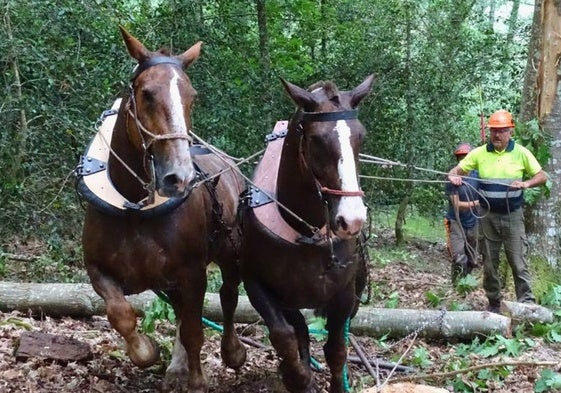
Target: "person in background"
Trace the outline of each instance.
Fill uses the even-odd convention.
[[[479,187],[478,176],[478,170],[471,170],[461,185],[457,186],[449,182],[445,185],[445,193],[448,198],[448,208],[445,218],[445,226],[447,238],[447,246],[452,259],[451,278],[454,285],[457,283],[458,279],[470,274],[477,263],[478,223],[476,213],[478,209],[479,205],[478,195],[477,191]],[[460,143],[455,149],[454,154],[459,163],[472,150],[472,146],[467,143]]]
[[[490,131],[490,138],[487,144],[474,149],[448,173],[448,180],[455,185],[462,185],[462,176],[473,170],[478,169],[480,180],[479,184],[481,213],[480,223],[483,237],[482,249],[484,270],[483,286],[489,302],[486,310],[498,313],[502,297],[500,279],[498,271],[500,251],[503,245],[507,259],[513,274],[517,302],[534,303],[535,299],[531,289],[531,278],[528,270],[526,257],[527,243],[523,217],[523,190],[544,184],[547,180],[547,176],[534,156],[529,150],[515,142],[512,138],[514,123],[511,114],[505,110],[498,110],[490,116],[487,125]]]

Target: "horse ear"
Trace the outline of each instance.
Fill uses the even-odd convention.
[[[351,95],[351,99],[350,103],[352,108],[356,108],[365,96],[366,97],[371,91],[371,87],[374,80],[374,76],[375,75],[371,74],[358,86],[352,90]]]
[[[192,46],[182,54],[176,57],[182,61],[183,67],[187,68],[188,67],[195,61],[199,58],[201,51],[202,41],[199,41]]]
[[[312,93],[302,88],[287,81],[280,77],[280,79],[286,91],[290,97],[297,105],[305,110],[309,111],[313,111],[319,104],[316,100]]]
[[[150,55],[150,53],[144,45],[137,39],[128,32],[123,26],[119,25],[120,31],[130,56],[137,60],[140,63],[146,60]]]

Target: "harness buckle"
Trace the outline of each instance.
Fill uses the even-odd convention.
[[[255,208],[273,202],[273,200],[264,192],[260,189],[256,187],[250,185],[247,190],[246,195],[247,193],[247,205],[251,208]]]
[[[97,159],[90,156],[81,156],[80,160],[80,164],[76,167],[76,176],[85,176],[93,174],[107,169],[107,165],[106,162]]]

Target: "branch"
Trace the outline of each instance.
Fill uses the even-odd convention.
[[[466,374],[470,372],[485,369],[496,368],[510,366],[520,367],[521,366],[539,367],[556,366],[560,366],[561,363],[557,362],[545,361],[507,361],[503,362],[499,362],[482,364],[448,372],[442,372],[424,375],[404,376],[405,377],[394,378],[390,380],[391,383],[400,382],[408,382],[420,380],[437,380],[455,376],[458,374]]]

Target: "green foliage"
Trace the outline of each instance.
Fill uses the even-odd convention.
[[[390,294],[385,302],[385,307],[388,308],[397,308],[399,304],[399,292],[395,291]]]
[[[156,325],[158,321],[169,321],[174,324],[176,319],[172,306],[160,298],[156,298],[144,311],[144,315],[140,327],[142,332],[147,333],[154,333]]]
[[[438,307],[442,304],[443,298],[434,293],[430,291],[428,291],[424,293],[429,302],[432,307]]]
[[[532,346],[532,342],[518,337],[509,339],[499,335],[488,337],[483,343],[479,338],[475,338],[471,343],[462,343],[454,345],[454,350],[450,355],[446,355],[446,367],[447,371],[452,371],[462,369],[469,366],[471,357],[476,356],[486,358],[500,356],[517,357],[527,348]],[[484,369],[474,372],[459,374],[454,378],[447,381],[447,383],[454,387],[454,391],[459,392],[473,392],[486,391],[490,381],[494,381],[494,385],[501,385],[503,380],[512,372],[512,366]]]
[[[551,157],[550,145],[551,141],[551,137],[545,134],[540,128],[536,119],[532,119],[531,121],[524,123],[520,122],[516,124],[514,136],[517,142],[529,149],[534,155],[542,167],[546,165]],[[525,190],[524,195],[525,202],[533,206],[542,196],[549,197],[551,189],[551,180],[548,180],[545,185]]]
[[[413,365],[422,368],[426,368],[432,365],[433,363],[430,359],[430,355],[428,350],[426,348],[422,347],[418,347],[414,349],[410,362]]]
[[[540,298],[540,303],[545,306],[552,306],[557,308],[561,308],[561,285],[551,284],[547,292]]]
[[[543,337],[546,342],[555,343],[561,343],[561,322],[555,322],[550,324],[545,324],[537,323],[532,326],[531,330],[532,334],[539,337]]]
[[[466,276],[459,279],[457,283],[455,288],[458,293],[464,295],[465,295],[478,289],[480,284],[479,283],[477,279],[472,275],[471,274],[467,274]]]
[[[541,373],[539,378],[536,382],[534,388],[534,392],[538,393],[545,392],[550,392],[559,391],[561,388],[561,374],[550,369],[544,369]]]
[[[561,303],[559,299],[561,290],[559,288],[561,285],[561,272],[558,267],[552,267],[543,256],[533,255],[529,259],[529,267],[533,280],[533,286],[532,288],[537,300],[540,304],[556,307],[561,307]]]

